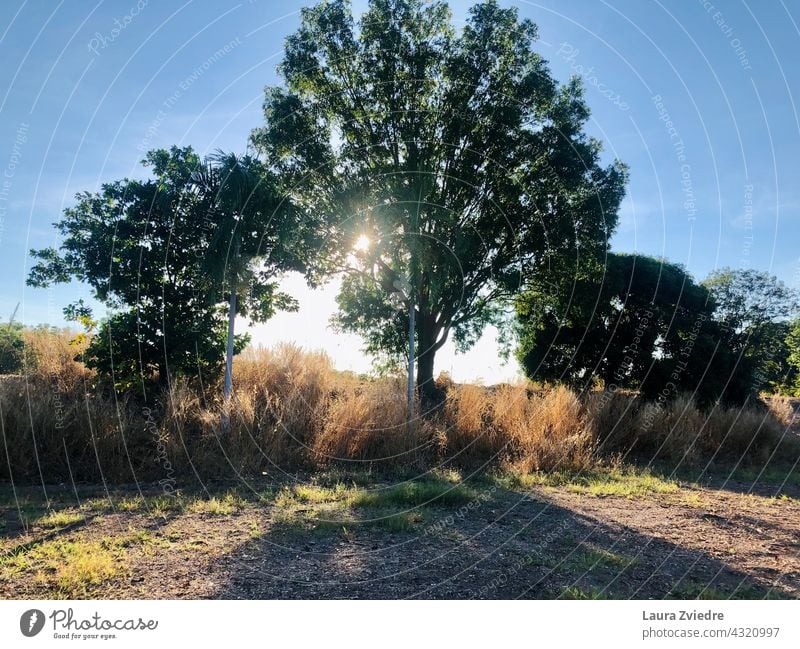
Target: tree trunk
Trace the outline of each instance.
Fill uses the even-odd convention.
[[[409,304],[409,321],[408,344],[408,376],[407,395],[408,421],[409,427],[414,418],[415,391],[414,386],[415,350],[415,318],[416,308],[413,304]]]
[[[437,396],[434,382],[434,360],[437,349],[436,344],[437,333],[433,319],[430,315],[420,313],[418,319],[418,338],[419,342],[417,360],[417,389],[422,398],[431,398]]]
[[[230,400],[232,389],[232,367],[234,348],[235,321],[237,300],[236,291],[232,290],[230,298],[229,305],[226,362],[223,396],[224,398],[223,429],[227,432],[229,426],[230,404]]]

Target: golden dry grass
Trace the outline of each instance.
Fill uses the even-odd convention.
[[[387,379],[359,384],[351,384],[339,389],[326,414],[324,422],[314,439],[313,450],[317,462],[324,465],[332,462],[345,460],[382,462],[389,465],[415,463],[431,442],[431,429],[427,421],[419,418],[409,424],[407,420],[407,403],[403,387],[399,381]]]
[[[95,387],[92,373],[74,358],[86,341],[75,342],[69,332],[28,331],[29,359],[26,375],[0,377],[0,423],[5,443],[0,449],[0,480],[95,481],[102,477],[113,482],[168,481],[195,476],[228,478],[294,468],[366,463],[384,469],[438,465],[505,468],[520,472],[587,469],[599,460],[630,455],[691,463],[711,460],[763,465],[767,460],[794,461],[800,456],[800,438],[790,429],[794,417],[793,402],[777,400],[740,409],[716,407],[704,413],[685,395],[668,402],[643,403],[631,393],[596,391],[580,397],[566,387],[540,388],[528,383],[488,387],[438,382],[447,395],[444,405],[407,424],[404,380],[390,378],[369,380],[336,371],[327,355],[284,344],[272,349],[249,349],[234,360],[234,394],[226,429],[220,385],[200,386],[182,379],[173,380],[170,390],[143,404],[131,396]]]

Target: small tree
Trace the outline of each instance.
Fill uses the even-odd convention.
[[[785,384],[785,392],[795,396],[800,396],[800,317],[792,323],[784,343],[788,351],[787,359],[787,363],[789,370]]]
[[[234,311],[256,320],[268,318],[276,309],[293,306],[291,300],[277,290],[268,264],[240,271],[241,255],[272,247],[274,230],[267,215],[280,222],[273,214],[276,202],[259,188],[251,199],[234,208],[233,180],[225,180],[216,191],[205,191],[196,180],[206,167],[190,147],[150,151],[142,164],[152,169],[152,178],[145,180],[123,180],[105,184],[98,193],[79,193],[77,204],[65,210],[64,217],[55,225],[64,238],[59,249],[50,248],[30,252],[36,260],[27,281],[34,287],[76,279],[90,284],[96,297],[113,312],[102,322],[85,355],[87,364],[113,379],[121,389],[145,384],[152,378],[165,385],[173,374],[213,373],[219,370],[227,350],[238,351],[247,343],[247,336],[226,337],[225,298],[220,273],[212,270],[233,265],[238,271],[226,277],[239,290],[243,281],[249,282],[245,299],[234,303]],[[81,302],[65,307],[65,314],[72,319],[89,318],[90,310]],[[219,161],[221,169],[232,163],[231,176],[239,172],[238,165],[226,158]],[[229,244],[239,248],[240,254],[231,256]]]
[[[0,324],[0,374],[10,374],[18,372],[24,367],[25,344],[22,332],[23,328],[21,324],[13,321]]]
[[[259,160],[252,157],[219,152],[209,158],[203,170],[195,174],[194,179],[200,188],[212,198],[213,219],[216,225],[211,242],[206,266],[214,278],[221,281],[228,296],[228,316],[224,394],[225,404],[229,402],[232,386],[232,360],[235,346],[234,323],[237,312],[259,322],[267,321],[278,310],[296,311],[298,307],[297,300],[279,289],[279,276],[286,271],[305,271],[304,255],[314,231],[308,221],[303,222],[279,189],[276,177]]]

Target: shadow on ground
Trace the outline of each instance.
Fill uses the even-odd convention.
[[[429,508],[430,518],[417,529],[392,533],[357,523],[322,534],[298,534],[279,526],[268,525],[263,536],[218,559],[211,569],[221,576],[221,585],[213,595],[222,598],[452,598],[539,599],[562,598],[742,598],[749,599],[797,597],[800,574],[783,575],[783,584],[767,569],[747,573],[739,571],[717,556],[564,506],[544,493],[532,495],[498,489],[472,508]],[[790,542],[794,532],[775,529]],[[631,508],[640,507],[640,502],[620,500]]]

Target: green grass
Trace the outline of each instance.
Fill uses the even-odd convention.
[[[264,533],[261,527],[257,521],[249,521],[248,525],[250,538],[254,540],[260,539]]]
[[[0,558],[0,576],[6,579],[24,574],[38,582],[54,588],[63,596],[78,597],[85,595],[91,588],[125,573],[125,550],[108,542],[92,540],[75,541],[59,539],[42,543],[22,552]]]
[[[741,586],[735,589],[723,590],[717,587],[697,582],[684,582],[668,594],[669,599],[725,600],[729,599],[742,600],[777,599],[783,598],[780,592],[754,586]]]
[[[52,511],[35,520],[33,524],[49,529],[62,528],[84,521],[84,517],[81,513],[72,511],[63,511]]]
[[[675,471],[675,476],[686,482],[715,484],[723,481],[754,484],[767,487],[780,485],[800,487],[800,467],[795,467],[790,464],[771,464],[765,467],[761,465],[740,467],[733,470],[723,465],[714,465],[700,472],[687,467],[682,467]],[[664,472],[672,472],[669,466],[663,465]]]
[[[220,497],[214,496],[210,498],[197,498],[188,502],[185,507],[186,512],[195,514],[199,513],[222,516],[230,515],[244,509],[247,503],[240,495],[231,491]]]
[[[350,500],[350,504],[357,507],[374,506],[398,506],[402,507],[435,506],[459,506],[478,499],[478,493],[473,489],[461,484],[454,484],[448,481],[435,479],[426,479],[421,481],[406,482],[383,489],[376,489],[369,491],[359,491],[353,494]]]
[[[637,498],[644,497],[654,494],[665,494],[678,492],[680,488],[678,483],[674,480],[660,476],[649,471],[632,468],[621,469],[609,468],[595,470],[579,474],[560,471],[544,473],[522,474],[503,474],[496,478],[499,485],[508,489],[528,489],[539,487],[562,488],[572,493],[597,497],[614,497]]]
[[[454,507],[473,501],[477,496],[473,489],[446,479],[437,477],[374,489],[368,491],[354,485],[350,486],[340,482],[324,486],[317,484],[284,487],[275,498],[276,511],[272,518],[276,529],[285,534],[296,535],[312,532],[320,534],[342,533],[346,538],[361,526],[377,527],[391,533],[409,532],[417,528],[429,518],[424,510],[430,507]]]
[[[725,478],[735,481],[749,483],[754,483],[757,485],[773,485],[777,486],[785,483],[785,485],[800,487],[800,469],[789,467],[784,467],[768,466],[762,470],[762,467],[751,467],[739,468],[732,473],[720,471],[720,475]]]
[[[584,545],[572,555],[567,562],[569,569],[573,571],[578,571],[584,573],[599,568],[611,568],[619,570],[624,567],[634,564],[635,560],[599,547],[592,547]]]
[[[585,588],[575,585],[562,589],[559,599],[578,600],[602,600],[607,599],[606,595],[599,589],[592,587]]]
[[[427,520],[427,514],[418,510],[406,511],[390,507],[377,507],[373,506],[349,507],[343,501],[336,503],[319,503],[312,507],[292,505],[279,507],[271,520],[277,532],[292,536],[314,534],[323,536],[340,533],[347,538],[360,528],[368,527],[379,528],[391,533],[409,532],[417,528]]]

